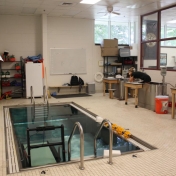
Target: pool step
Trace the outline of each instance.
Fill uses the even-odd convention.
[[[48,118],[49,112],[48,106],[42,106],[40,107],[35,107],[35,118],[40,117]]]

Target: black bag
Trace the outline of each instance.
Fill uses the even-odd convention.
[[[70,85],[71,86],[75,86],[79,85],[78,78],[77,76],[71,76]]]
[[[79,84],[80,85],[84,85],[84,81],[79,77],[79,82],[78,80]]]
[[[79,76],[79,82],[78,80],[79,84],[79,92],[81,92],[82,86],[83,84],[84,86],[84,82]]]

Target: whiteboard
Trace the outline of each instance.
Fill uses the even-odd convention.
[[[54,75],[57,74],[83,74],[87,73],[86,68],[86,50],[84,49],[79,49],[61,48],[51,48],[50,51],[51,55],[50,70],[50,74]]]

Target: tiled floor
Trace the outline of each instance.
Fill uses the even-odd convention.
[[[79,163],[70,164],[51,167],[29,171],[22,172],[12,175],[15,176],[40,176],[44,175],[57,176],[122,176],[176,176],[176,119],[171,119],[171,114],[161,115],[146,109],[134,107],[134,103],[131,98],[127,106],[123,101],[119,101],[116,99],[109,99],[107,94],[104,98],[101,93],[97,93],[90,97],[58,99],[51,98],[49,101],[50,103],[59,102],[68,102],[72,101],[78,104],[92,112],[104,118],[108,119],[113,123],[115,123],[127,129],[129,129],[132,134],[141,139],[154,146],[159,149],[136,153],[137,157],[132,157],[132,154],[117,157],[113,157],[113,165],[107,164],[108,158],[98,160],[90,161],[85,161],[85,170],[79,170]],[[0,122],[0,133],[1,131],[0,140],[1,141],[0,148],[0,176],[6,176],[6,164],[4,142],[4,137],[3,106],[9,105],[20,104],[29,104],[31,100],[27,99],[15,99],[10,100],[0,100],[0,111],[1,115]],[[35,99],[39,103],[43,101],[42,99]],[[46,174],[41,174],[42,170],[46,170]]]

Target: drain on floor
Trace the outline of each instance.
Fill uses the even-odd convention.
[[[49,170],[47,169],[41,169],[39,172],[41,176],[45,175],[49,175]]]

